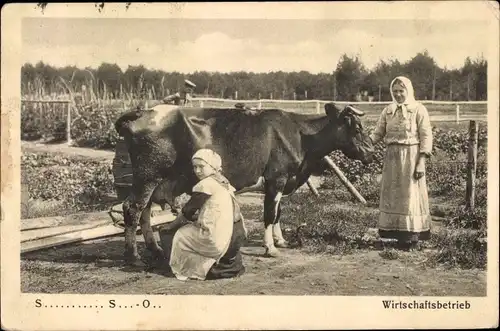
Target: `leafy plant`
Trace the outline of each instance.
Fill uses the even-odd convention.
[[[111,165],[105,162],[101,162],[86,160],[75,160],[61,156],[54,156],[50,154],[42,153],[24,153],[21,160],[21,164],[24,181],[30,199],[37,199],[49,201],[58,201],[63,202],[66,207],[74,211],[93,210],[101,208],[105,197],[108,193],[113,191],[113,178],[111,172]]]

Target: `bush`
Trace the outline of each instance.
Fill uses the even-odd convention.
[[[446,152],[450,156],[451,160],[456,160],[458,154],[467,153],[469,137],[468,129],[457,130],[453,130],[435,127],[433,127],[433,140],[434,150],[441,150]],[[478,134],[478,149],[486,151],[487,147],[487,129],[483,123],[480,124]]]
[[[72,130],[72,138],[77,146],[84,147],[90,147],[102,149],[114,149],[119,138],[114,126],[116,120],[124,110],[119,108],[109,108],[105,109],[97,107],[87,106],[79,111],[79,116],[73,121]]]
[[[477,191],[475,209],[472,211],[463,206],[458,207],[454,217],[448,218],[444,221],[445,228],[433,235],[432,242],[437,251],[431,257],[431,262],[444,264],[450,267],[459,267],[467,269],[474,268],[478,268],[482,269],[486,268],[487,256],[487,184],[486,180],[479,180],[476,189]]]
[[[442,162],[432,160],[426,164],[426,174],[429,194],[439,196],[444,195],[448,195],[452,193],[461,193],[465,189],[466,177],[466,163]]]
[[[471,229],[478,230],[481,235],[486,236],[487,232],[487,182],[484,180],[479,182],[476,188],[476,193],[475,206],[474,210],[470,210],[465,206],[460,206],[457,211],[454,217],[446,220],[446,226],[453,229]]]
[[[85,211],[98,209],[103,206],[106,195],[113,191],[113,178],[111,172],[111,165],[105,162],[81,160],[73,160],[66,157],[44,153],[24,153],[21,160],[22,172],[29,196],[30,199],[38,199],[48,201],[56,201],[63,202],[65,207],[69,208],[74,211]]]

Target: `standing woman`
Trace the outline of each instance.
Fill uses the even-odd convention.
[[[383,110],[374,131],[370,136],[374,145],[383,139],[387,146],[383,169],[380,193],[380,213],[378,225],[380,238],[398,239],[398,246],[402,249],[413,249],[420,240],[428,240],[430,236],[431,217],[429,209],[428,193],[425,174],[425,160],[431,156],[432,148],[432,130],[427,110],[425,106],[415,100],[413,87],[411,81],[407,77],[399,76],[391,82],[390,89],[393,102]]]

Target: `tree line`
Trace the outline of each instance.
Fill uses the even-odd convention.
[[[21,90],[23,95],[42,95],[91,92],[98,98],[120,99],[129,98],[141,98],[160,99],[182,89],[184,79],[189,79],[197,85],[194,91],[195,96],[204,96],[231,99],[293,99],[300,100],[309,99],[351,101],[363,100],[372,101],[391,101],[389,85],[394,76],[402,75],[407,76],[413,83],[417,100],[445,100],[462,101],[487,99],[487,62],[482,56],[475,59],[467,57],[461,68],[451,70],[439,67],[426,50],[403,63],[397,60],[380,60],[373,70],[368,70],[357,56],[343,55],[331,73],[313,74],[307,71],[293,72],[280,71],[263,73],[245,72],[233,72],[229,73],[198,71],[187,74],[179,72],[167,72],[160,70],[151,70],[142,65],[129,67],[124,71],[116,64],[103,63],[97,68],[78,68],[74,66],[56,67],[40,62],[35,64],[25,63],[21,70]]]

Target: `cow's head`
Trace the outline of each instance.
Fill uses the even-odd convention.
[[[329,103],[325,105],[325,110],[327,115],[330,119],[329,134],[334,135],[330,141],[334,142],[336,148],[342,151],[348,158],[360,160],[363,164],[367,164],[373,161],[374,148],[371,140],[368,134],[363,128],[360,117],[364,115],[363,112],[348,104],[342,111],[333,103]]]

